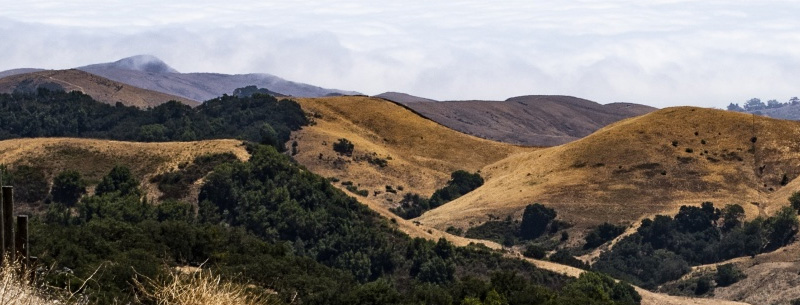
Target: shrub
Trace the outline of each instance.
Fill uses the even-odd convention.
[[[794,192],[789,198],[790,205],[799,213],[800,213],[800,192]]]
[[[354,144],[347,139],[343,138],[342,138],[337,141],[337,142],[333,144],[333,150],[338,153],[344,155],[351,156],[354,150]]]
[[[554,262],[574,267],[584,269],[588,269],[591,267],[582,261],[574,257],[569,251],[565,250],[559,250],[554,253],[548,257],[548,260]]]
[[[698,279],[696,283],[694,291],[695,295],[702,295],[710,291],[712,287],[712,284],[710,278],[706,276],[703,276]]]
[[[731,285],[747,277],[746,275],[734,265],[729,263],[724,265],[718,266],[717,271],[715,276],[715,280],[718,285],[722,287],[726,287]]]
[[[523,253],[524,256],[536,259],[542,259],[546,256],[546,252],[544,248],[538,245],[534,244],[529,244],[525,249]]]
[[[114,192],[119,192],[121,196],[126,196],[132,194],[139,195],[140,193],[138,189],[139,183],[133,176],[129,168],[125,166],[118,165],[113,168],[112,169],[107,176],[105,176],[95,190],[95,195],[99,196]]]

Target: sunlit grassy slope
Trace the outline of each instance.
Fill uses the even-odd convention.
[[[658,213],[670,213],[685,204],[697,205],[704,201],[711,201],[720,206],[731,203],[741,203],[751,216],[760,213],[768,213],[786,203],[786,197],[800,186],[794,180],[800,173],[800,144],[796,140],[800,134],[800,122],[776,120],[726,111],[687,107],[666,109],[613,124],[583,139],[565,145],[514,155],[484,168],[483,172],[490,178],[483,187],[459,199],[423,215],[419,221],[436,227],[473,225],[487,219],[487,215],[519,215],[526,204],[538,202],[555,208],[564,219],[579,225],[593,225],[603,222],[630,222]]]

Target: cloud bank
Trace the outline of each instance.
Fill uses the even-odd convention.
[[[796,75],[800,68],[800,19],[792,14],[800,10],[797,1],[602,1],[428,1],[416,0],[388,3],[336,0],[314,1],[184,1],[78,1],[62,2],[34,0],[21,3],[0,0],[0,70],[24,67],[65,68],[110,61],[137,54],[154,54],[181,72],[270,73],[295,81],[371,94],[394,90],[441,100],[466,99],[498,99],[527,94],[568,94],[602,102],[636,102],[655,106],[688,105],[719,107],[753,97],[783,100],[800,94]]]

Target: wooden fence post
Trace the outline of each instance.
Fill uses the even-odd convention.
[[[4,262],[4,251],[5,247],[4,238],[4,221],[3,223],[4,218],[2,216],[3,208],[6,196],[5,186],[0,185],[0,266],[2,266]]]
[[[28,221],[28,215],[19,215],[17,217],[16,228],[15,243],[17,258],[22,264],[26,269],[29,265],[29,244]]]
[[[3,254],[13,262],[15,257],[14,244],[14,237],[13,226],[14,222],[13,217],[14,204],[13,197],[13,187],[9,186],[2,186],[3,197],[2,208],[3,246]]]

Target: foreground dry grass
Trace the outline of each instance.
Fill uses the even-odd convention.
[[[19,266],[15,265],[4,264],[0,270],[0,305],[43,305],[60,304],[57,302],[46,298],[42,292],[46,290],[42,286],[38,285],[28,277],[20,276],[21,272]]]
[[[278,304],[270,301],[268,296],[260,296],[245,286],[222,280],[219,276],[214,275],[209,272],[198,269],[189,273],[173,272],[170,278],[165,281],[148,280],[144,283],[138,283],[139,289],[142,293],[142,298],[146,299],[160,305],[209,305],[216,304],[255,305]]]

